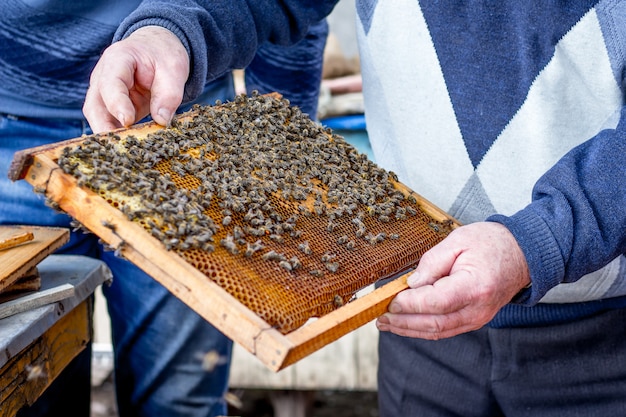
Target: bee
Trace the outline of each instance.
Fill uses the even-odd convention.
[[[101,220],[101,223],[104,227],[109,229],[114,232],[116,231],[116,225],[111,222],[112,221],[106,220]]]
[[[204,243],[202,246],[202,250],[206,252],[211,253],[214,251],[215,247],[210,243]]]
[[[178,238],[172,238],[170,239],[166,239],[164,243],[166,248],[168,251],[173,249],[179,245],[180,241]]]
[[[120,241],[114,251],[114,256],[119,257],[123,257],[122,250],[126,247],[126,243],[124,240],[120,240]]]
[[[88,229],[86,229],[84,225],[81,224],[81,223],[74,219],[73,218],[70,222],[70,226],[72,227],[72,231],[75,232],[79,231],[79,230],[86,234],[86,233],[90,233]]]
[[[322,255],[321,260],[324,263],[330,262],[330,261],[336,257],[337,256],[329,253],[326,253]]]
[[[299,269],[302,265],[301,261],[299,260],[297,256],[293,256],[289,261],[291,264],[293,269]]]
[[[45,205],[57,212],[62,212],[62,209],[61,209],[59,204],[56,202],[50,199],[46,198],[45,201]]]
[[[377,239],[376,238],[372,233],[368,233],[364,238],[371,244],[369,245],[374,245],[377,243]]]
[[[228,252],[234,255],[235,255],[239,254],[239,250],[235,241],[232,235],[228,233],[227,237],[220,240],[220,245],[225,248]]]
[[[286,261],[286,257],[282,254],[276,252],[272,250],[269,250],[271,251],[264,253],[262,257],[264,260],[279,261]]]
[[[26,365],[25,369],[27,373],[26,379],[29,381],[36,379],[42,378],[46,378],[47,375],[45,370],[43,366],[38,364],[36,365]]]
[[[365,226],[360,216],[358,216],[352,219],[352,223],[356,225],[356,226],[360,228]]]
[[[292,271],[293,268],[290,262],[284,260],[279,262],[279,266],[288,271]]]
[[[265,246],[263,244],[261,240],[258,240],[254,243],[247,243],[247,247],[245,252],[245,256],[247,257],[251,257],[254,253],[260,250],[264,249]]]
[[[249,222],[252,226],[256,226],[254,227],[260,226],[264,224],[264,220],[260,218],[254,218],[249,221]]]
[[[222,355],[216,350],[211,350],[202,355],[201,361],[202,369],[208,372],[214,371],[216,367],[227,364],[229,359],[228,356]]]
[[[243,229],[239,226],[234,226],[233,231],[233,237],[237,240],[244,238],[246,234],[245,233]]]
[[[337,262],[329,262],[325,264],[326,268],[327,269],[331,272],[336,273],[339,268],[339,263]]]
[[[227,215],[223,218],[222,223],[223,226],[227,226],[231,224],[232,220],[232,217]]]
[[[41,194],[45,194],[47,190],[46,187],[41,186],[39,185],[35,185],[33,189],[35,193]]]
[[[312,253],[312,251],[309,245],[309,242],[307,241],[301,242],[303,243],[298,244],[298,249],[303,253],[307,255],[313,254]]]
[[[342,307],[344,304],[343,298],[339,295],[335,295],[333,298],[333,305],[337,308]]]
[[[275,234],[270,234],[269,238],[273,241],[279,243],[284,243],[284,239],[281,235]]]
[[[298,210],[306,217],[310,217],[312,214],[310,210],[306,207],[302,205],[300,205],[299,207],[298,205]]]
[[[314,203],[314,212],[319,216],[323,215],[324,214],[326,210],[326,206],[323,204],[318,204],[317,201],[315,205]]]
[[[309,271],[309,274],[316,277],[320,277],[324,276],[324,272],[319,270],[320,269],[314,269]]]

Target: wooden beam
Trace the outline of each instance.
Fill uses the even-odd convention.
[[[7,417],[15,415],[22,407],[33,404],[52,382],[71,361],[77,355],[85,348],[91,337],[91,299],[88,298],[63,317],[39,338],[8,361],[0,370],[0,414]]]

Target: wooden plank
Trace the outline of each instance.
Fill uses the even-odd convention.
[[[31,241],[12,248],[0,251],[0,292],[4,290],[23,276],[47,256],[55,251],[69,240],[69,230],[63,228],[30,226],[0,226],[0,239],[5,239],[20,233],[32,233],[34,237]]]
[[[87,299],[64,316],[45,333],[31,344],[9,360],[0,370],[0,408],[2,416],[11,416],[16,414],[18,410],[27,405],[32,405],[43,392],[79,352],[84,349],[91,337],[91,299]]]
[[[4,302],[14,298],[16,294],[39,290],[41,286],[41,280],[38,269],[35,265],[20,278],[12,284],[3,290],[0,294],[0,302]]]
[[[48,304],[50,304],[74,296],[75,292],[74,286],[66,283],[56,287],[26,295],[0,304],[0,319]]]
[[[320,349],[331,342],[380,316],[386,312],[388,305],[398,292],[408,288],[406,281],[407,273],[370,293],[298,329],[288,334],[287,337],[294,345],[285,359],[281,366],[287,366]]]
[[[4,239],[0,239],[0,250],[3,250],[11,248],[23,243],[30,241],[34,239],[34,235],[30,232],[21,232],[14,235]]]

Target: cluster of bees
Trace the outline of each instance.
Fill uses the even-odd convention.
[[[170,126],[141,138],[130,136],[121,138],[114,133],[87,137],[79,146],[64,149],[57,163],[65,172],[76,177],[79,185],[88,187],[112,200],[129,219],[140,223],[169,250],[185,251],[193,248],[211,253],[219,246],[234,256],[259,257],[291,272],[303,268],[303,258],[317,255],[324,268],[310,268],[307,272],[314,276],[335,272],[341,267],[332,252],[314,254],[300,225],[309,217],[323,218],[326,230],[336,244],[348,250],[357,250],[360,244],[374,245],[399,238],[398,233],[369,231],[367,224],[374,220],[381,224],[393,223],[417,215],[416,200],[396,189],[397,176],[374,164],[343,139],[313,121],[285,99],[253,93],[236,97],[234,101],[204,107],[196,106],[187,118],[181,118]],[[268,247],[269,241],[281,244],[286,240],[297,243],[298,256],[289,256]],[[351,226],[349,232],[338,224]]]

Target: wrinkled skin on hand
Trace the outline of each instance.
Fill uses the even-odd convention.
[[[524,255],[513,236],[506,227],[498,223],[482,222],[463,226],[453,231],[447,238],[423,255],[418,266],[407,281],[410,288],[397,294],[389,306],[389,312],[378,318],[377,327],[382,331],[389,331],[399,335],[433,340],[450,337],[480,328],[492,319],[501,307],[508,303],[519,291],[530,283],[529,271]]]
[[[189,75],[190,61],[186,50],[178,38],[168,30],[157,26],[147,26],[137,30],[125,39],[113,44],[106,49],[91,74],[90,83],[83,108],[83,112],[93,131],[97,133],[131,125],[150,114],[155,121],[162,125],[168,124],[183,98],[184,87]]]

